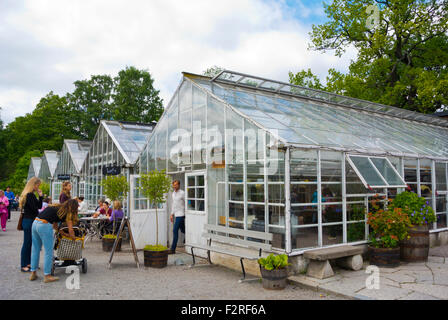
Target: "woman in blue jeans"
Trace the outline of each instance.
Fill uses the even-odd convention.
[[[78,221],[78,201],[75,199],[70,199],[62,204],[50,205],[40,213],[39,213],[32,226],[32,242],[31,265],[31,272],[30,280],[33,281],[38,278],[36,270],[37,271],[39,264],[40,252],[43,245],[45,251],[44,258],[44,282],[46,283],[56,281],[60,279],[51,275],[51,271],[53,262],[53,257],[54,235],[53,229],[57,231],[60,222],[66,222],[69,232],[68,234],[63,234],[74,240],[76,239],[73,227]]]
[[[31,229],[34,219],[38,216],[38,211],[42,206],[43,196],[42,192],[39,188],[41,183],[40,179],[36,177],[32,177],[27,183],[21,195],[19,203],[20,208],[23,209],[22,229],[24,233],[23,243],[21,251],[21,272],[30,272],[31,255],[32,241],[32,234]],[[37,198],[35,194],[37,192],[40,198]]]

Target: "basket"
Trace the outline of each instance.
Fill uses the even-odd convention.
[[[82,251],[84,239],[84,237],[80,238],[77,238],[75,241],[67,237],[62,237],[59,241],[56,252],[56,254],[59,260],[78,260],[82,258]]]

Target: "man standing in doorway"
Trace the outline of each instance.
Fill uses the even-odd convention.
[[[172,194],[172,212],[170,216],[170,222],[174,223],[173,232],[173,240],[170,252],[170,254],[174,254],[177,246],[178,237],[178,233],[179,229],[185,234],[185,192],[180,189],[180,180],[174,180],[172,184],[174,190]]]
[[[5,195],[8,199],[9,203],[7,210],[8,208],[8,221],[11,221],[11,211],[13,204],[13,203],[15,200],[15,196],[13,192],[11,190],[9,186],[6,189]]]

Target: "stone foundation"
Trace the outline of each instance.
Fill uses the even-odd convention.
[[[448,244],[448,231],[442,231],[440,232],[430,233],[430,247],[435,247],[439,246],[446,245]]]

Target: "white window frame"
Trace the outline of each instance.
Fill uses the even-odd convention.
[[[396,169],[387,157],[373,156],[362,155],[354,154],[347,154],[346,157],[347,160],[362,182],[367,189],[388,188],[408,188],[408,186],[403,178]],[[382,180],[386,185],[369,185],[364,178],[352,160],[351,156],[367,158],[371,165]],[[381,159],[385,159],[390,166],[396,174],[402,181],[405,184],[399,185],[390,185],[373,163],[372,158]]]
[[[202,170],[200,171],[193,171],[185,174],[185,212],[189,214],[206,215],[207,211],[208,196],[207,187],[207,178],[206,171]],[[188,195],[188,178],[190,177],[194,177],[196,178],[198,176],[203,176],[204,178],[204,186],[198,186],[204,189],[204,197],[203,199],[197,198],[189,198]],[[188,209],[188,200],[192,200],[197,201],[197,200],[204,201],[204,210],[202,211]],[[195,188],[198,187],[195,183]]]

